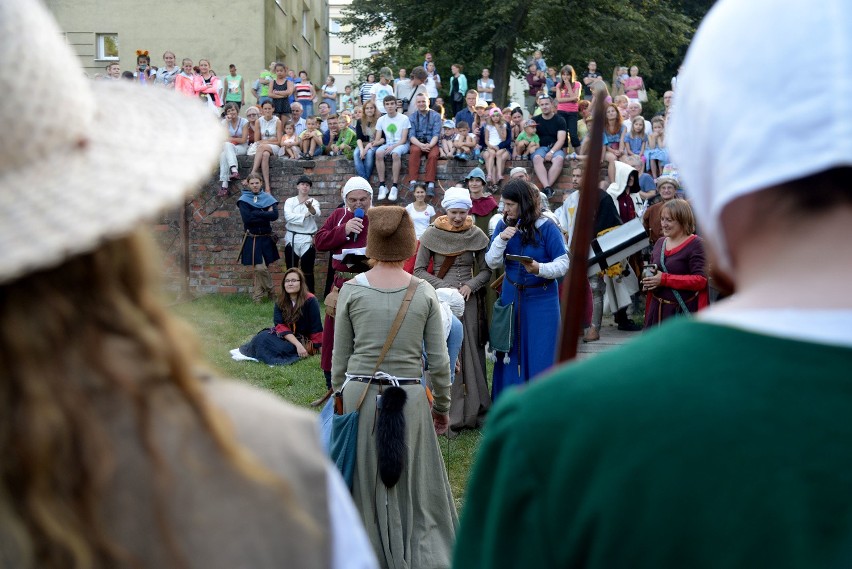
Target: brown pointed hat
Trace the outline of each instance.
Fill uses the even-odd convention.
[[[369,220],[366,254],[369,258],[379,261],[398,262],[409,258],[415,253],[416,241],[416,236],[412,220],[405,208],[398,206],[380,206],[371,208],[366,212]]]

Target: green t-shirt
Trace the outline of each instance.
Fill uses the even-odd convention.
[[[267,84],[260,83],[259,96],[264,97],[268,97],[270,92],[271,83]],[[276,77],[272,72],[265,71],[260,74],[260,79],[267,79],[271,81]]]
[[[522,141],[531,142],[537,144],[541,143],[538,135],[534,134],[530,137],[524,130],[517,136],[516,142],[524,142]]]
[[[561,368],[521,391],[506,393],[492,411],[467,492],[453,566],[475,568],[545,567],[550,568],[786,568],[847,567],[852,558],[852,348],[783,339],[685,319],[676,319],[618,349]]]
[[[338,146],[342,145],[346,145],[350,148],[344,151],[344,155],[347,159],[352,160],[354,153],[354,148],[357,144],[357,135],[352,129],[347,127],[340,132],[335,142]]]

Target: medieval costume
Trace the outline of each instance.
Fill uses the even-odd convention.
[[[414,274],[430,283],[435,288],[450,288],[457,289],[465,285],[472,291],[466,302],[462,319],[464,330],[461,355],[461,374],[452,384],[452,406],[450,412],[450,429],[455,431],[465,428],[476,428],[480,426],[491,404],[491,398],[488,391],[485,352],[484,348],[487,334],[484,300],[484,293],[491,276],[491,270],[484,261],[484,254],[489,242],[487,236],[473,223],[473,219],[469,216],[462,227],[457,228],[452,225],[446,216],[440,216],[422,235],[415,265]],[[445,209],[458,208],[469,209],[470,202],[468,190],[461,188],[451,188],[446,191],[442,205]],[[457,201],[453,199],[454,194],[467,195],[467,200]],[[432,261],[434,274],[427,271]]]
[[[321,358],[321,368],[326,374],[326,388],[331,389],[331,377],[332,353],[334,346],[334,309],[330,306],[336,306],[339,291],[345,282],[356,275],[369,269],[365,252],[369,222],[367,217],[363,218],[363,231],[356,236],[346,234],[345,224],[356,215],[346,207],[336,209],[331,213],[313,239],[317,251],[329,251],[329,264],[334,270],[333,286],[326,298],[326,314],[323,329],[323,347]],[[345,201],[347,193],[357,190],[367,191],[372,197],[372,189],[367,181],[359,177],[352,177],[345,185],[342,193]]]
[[[433,286],[412,276],[407,286],[378,289],[367,274],[357,274],[343,285],[336,310],[333,364],[333,383],[335,390],[342,391],[342,413],[358,410],[357,450],[352,481],[352,496],[383,569],[449,569],[457,524],[457,515],[433,421],[433,413],[446,417],[450,404],[450,365],[444,335],[440,304]],[[368,256],[377,262],[395,263],[410,257],[415,248],[414,227],[405,209],[397,206],[385,206],[368,210],[371,227],[367,248]],[[421,355],[425,350],[429,362],[434,405],[431,411],[426,392],[421,383],[422,368]],[[395,335],[391,327],[411,286],[410,305]],[[392,334],[391,342],[384,358],[384,346]],[[399,468],[389,473],[391,463]],[[390,426],[391,417],[399,418]]]
[[[309,294],[297,320],[293,322],[285,322],[281,308],[275,303],[274,308],[273,327],[259,331],[250,341],[239,348],[239,353],[243,356],[254,359],[269,365],[288,365],[300,360],[295,345],[286,339],[288,335],[295,335],[304,347],[312,346],[308,351],[312,356],[322,345],[322,325],[319,302],[314,295]]]
[[[659,324],[665,319],[680,314],[694,313],[708,305],[708,284],[703,240],[697,235],[691,235],[685,242],[670,250],[666,248],[668,240],[664,238],[658,240],[654,247],[652,258],[652,263],[656,264],[662,274],[661,286],[648,292],[645,319],[645,328]]]
[[[277,220],[279,215],[277,207],[278,200],[265,191],[255,194],[250,190],[243,190],[237,203],[242,219],[245,231],[240,252],[241,264],[254,267],[254,272],[252,297],[255,302],[259,302],[265,298],[274,294],[271,277],[267,266],[280,258],[270,222]]]

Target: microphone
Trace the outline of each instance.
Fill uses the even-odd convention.
[[[363,220],[365,212],[362,208],[357,208],[354,212],[354,218],[361,219]],[[358,238],[359,234],[353,232],[348,235],[349,240],[354,242]]]

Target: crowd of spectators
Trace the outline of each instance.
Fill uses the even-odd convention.
[[[376,169],[379,182],[379,200],[397,201],[401,183],[401,157],[409,153],[408,188],[423,181],[429,197],[433,196],[437,159],[477,160],[485,169],[487,188],[496,192],[507,180],[506,165],[509,160],[529,160],[546,197],[552,196],[566,158],[584,160],[588,152],[587,135],[591,120],[590,105],[599,96],[607,101],[604,153],[610,182],[615,180],[615,162],[623,162],[655,178],[672,173],[665,141],[665,129],[673,91],[663,94],[664,110],[650,120],[642,115],[642,102],[647,101],[646,86],[637,66],[615,66],[611,83],[607,83],[592,60],[580,76],[571,65],[549,66],[538,50],[528,60],[524,106],[514,102],[501,109],[495,102],[495,95],[507,86],[497,85],[485,68],[475,82],[464,74],[464,64],[451,63],[446,81],[438,73],[431,53],[426,53],[422,66],[398,69],[396,78],[388,66],[368,75],[361,85],[346,85],[341,92],[330,74],[323,85],[314,84],[305,70],[297,71],[280,62],[273,62],[253,80],[246,80],[231,63],[226,76],[217,75],[207,59],[183,59],[179,67],[174,52],[164,52],[162,65],[157,69],[147,51],[138,51],[135,71],[122,73],[118,63],[109,64],[102,78],[127,80],[174,89],[197,98],[222,117],[231,132],[223,154],[221,171],[222,193],[227,193],[237,155],[255,155],[252,172],[262,172],[268,189],[268,160],[272,156],[296,160],[339,155],[354,161],[357,173],[368,180]],[[392,157],[391,180],[385,180],[384,156]],[[418,179],[421,155],[426,161],[424,180]],[[227,115],[228,103],[236,109],[238,115]],[[267,104],[271,105],[270,117],[262,111]],[[392,99],[393,112],[385,106]]]

